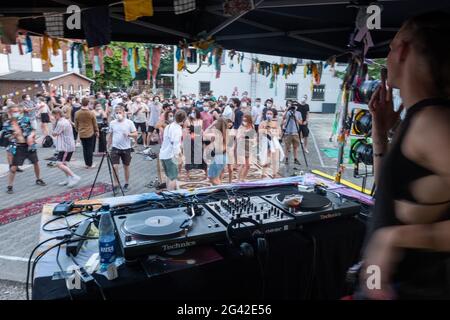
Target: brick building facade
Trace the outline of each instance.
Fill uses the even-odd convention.
[[[19,71],[0,76],[0,97],[4,101],[7,96],[17,102],[21,101],[21,96],[26,93],[32,95],[46,91],[56,95],[67,94],[74,94],[84,92],[90,90],[90,86],[94,81],[80,74],[71,72],[33,72]]]

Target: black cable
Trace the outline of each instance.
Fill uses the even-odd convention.
[[[312,241],[313,245],[313,252],[311,265],[311,269],[310,282],[308,285],[308,289],[306,292],[307,296],[305,297],[309,298],[311,297],[313,288],[314,278],[315,280],[316,269],[317,249],[317,244],[315,236],[312,235],[308,233]]]
[[[57,247],[66,244],[80,241],[78,240],[64,240],[53,246],[52,246],[38,255],[35,259],[32,265],[31,272],[31,280],[32,280],[31,284],[31,288],[33,291],[34,283],[34,276],[35,268],[40,259],[45,256],[48,252]]]
[[[31,262],[32,258],[35,252],[39,247],[48,242],[54,240],[61,238],[62,237],[52,237],[43,241],[34,247],[29,257],[27,264],[26,287],[25,285],[26,293],[26,297],[28,301],[29,299],[29,289],[28,291],[29,283],[30,272]]]
[[[98,281],[97,281],[93,275],[91,275],[95,284],[96,284],[99,289],[101,295],[103,299],[104,300],[106,301],[107,300],[102,287]],[[75,257],[71,254],[68,256],[70,256],[72,260],[77,266],[81,268],[80,264],[76,261]]]
[[[60,250],[61,246],[58,246],[56,258],[56,261],[64,278],[64,281],[66,281],[66,278],[64,269],[63,269],[59,260],[59,258]],[[74,300],[70,290],[67,286],[67,282],[65,285],[65,286],[69,295],[70,299],[70,300]]]

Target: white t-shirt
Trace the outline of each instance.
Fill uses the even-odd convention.
[[[251,113],[251,115],[253,119],[255,125],[259,125],[262,120],[263,112],[264,107],[261,104],[258,108],[255,104],[255,106],[252,106]]]
[[[147,124],[154,127],[158,122],[161,114],[162,104],[160,103],[155,103],[151,102],[149,105],[149,110],[150,114],[148,119]]]
[[[224,109],[222,116],[225,119],[233,120],[233,108],[231,108],[228,104]]]
[[[180,153],[181,142],[182,136],[182,129],[180,125],[174,122],[173,122],[164,129],[163,140],[160,150],[159,156],[161,160],[172,159]]]
[[[135,123],[145,123],[147,119],[147,115],[146,114],[149,110],[146,104],[141,102],[142,103],[138,103],[136,102],[131,105],[132,118]],[[138,112],[139,107],[141,108]]]
[[[123,121],[113,120],[110,124],[109,129],[109,133],[112,134],[112,147],[122,150],[131,149],[131,144],[130,139],[128,135],[131,133],[136,132],[135,124],[129,119],[124,119]]]

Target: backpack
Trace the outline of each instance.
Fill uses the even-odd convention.
[[[7,147],[10,143],[9,139],[6,136],[6,131],[0,131],[0,147]]]
[[[53,140],[51,136],[47,136],[43,139],[42,144],[42,146],[45,148],[49,148],[53,146]]]

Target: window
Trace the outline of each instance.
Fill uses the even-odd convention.
[[[187,63],[192,64],[197,64],[197,50],[195,49],[189,49],[190,55],[191,56],[186,58]]]
[[[79,94],[82,95],[83,91],[83,87],[84,86],[80,85],[78,87]]]
[[[296,62],[298,66],[299,65],[303,65],[304,64],[303,59],[298,58]]]
[[[297,100],[298,96],[298,84],[286,84],[286,91],[285,98],[286,100],[289,99]]]
[[[73,85],[69,85],[69,93],[72,94],[74,93],[74,86]]]
[[[63,93],[64,87],[63,85],[59,85],[58,90],[59,95],[61,95],[62,96],[64,92]]]
[[[316,101],[324,101],[325,93],[325,85],[321,84],[322,85],[314,85],[313,88],[312,96],[311,100]]]
[[[209,93],[210,89],[210,82],[206,82],[200,81],[199,84],[199,93],[201,94],[205,94]]]

